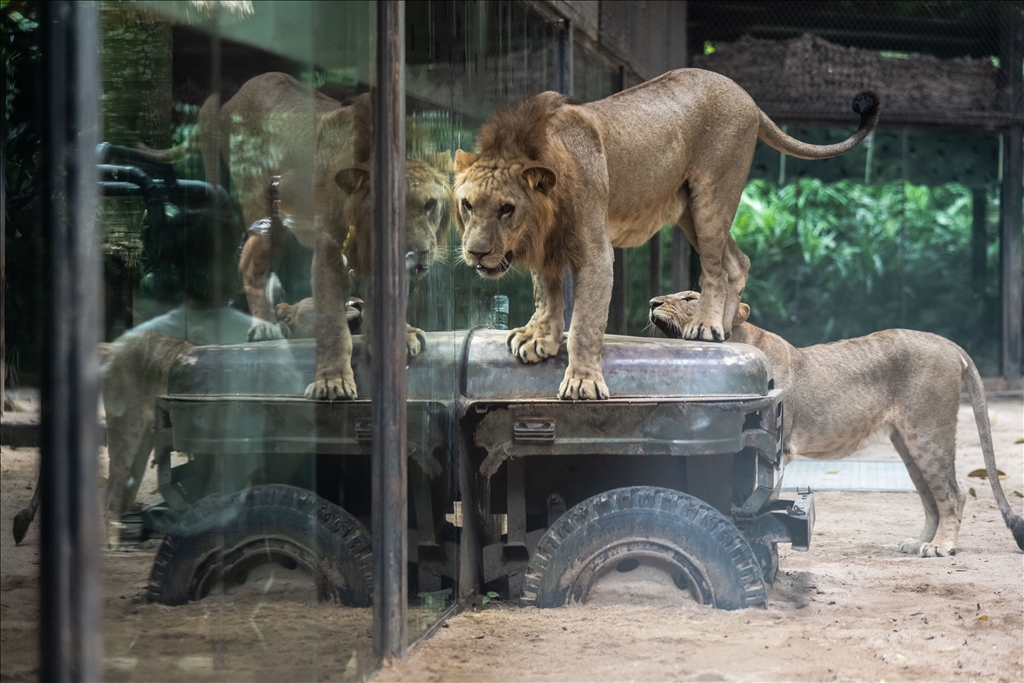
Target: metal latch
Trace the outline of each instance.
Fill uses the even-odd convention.
[[[513,436],[516,441],[537,442],[547,442],[555,440],[555,421],[552,419],[540,418],[526,418],[515,421],[513,428]]]

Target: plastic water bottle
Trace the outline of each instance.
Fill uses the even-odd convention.
[[[508,296],[502,295],[493,295],[491,305],[491,315],[492,323],[495,329],[504,330],[508,330],[509,302]]]

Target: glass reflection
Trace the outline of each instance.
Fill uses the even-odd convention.
[[[188,680],[252,678],[274,680],[361,679],[377,665],[372,652],[369,443],[361,426],[370,418],[368,401],[320,404],[303,397],[317,364],[311,278],[316,228],[332,219],[347,233],[353,198],[335,175],[356,165],[353,103],[370,88],[371,4],[365,3],[260,2],[106,3],[102,6],[104,141],[100,149],[109,292],[107,331],[113,342],[104,378],[109,460],[105,623],[106,677],[115,680]],[[361,301],[343,298],[333,319],[357,332],[361,323]],[[152,448],[155,467],[145,467]]]

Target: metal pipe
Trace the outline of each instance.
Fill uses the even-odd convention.
[[[100,587],[100,503],[96,486],[99,437],[96,420],[99,394],[98,345],[100,338],[100,247],[95,219],[98,193],[95,154],[99,122],[98,16],[96,3],[60,1],[39,4],[43,66],[39,113],[44,121],[41,183],[45,286],[45,346],[41,387],[41,461],[40,680],[97,681],[101,675]]]
[[[388,660],[405,656],[407,561],[406,371],[406,351],[405,336],[407,299],[404,234],[405,216],[405,167],[404,31],[405,2],[377,1],[376,81],[373,94],[373,142],[371,192],[374,216],[371,244],[371,290],[373,301],[378,302],[371,317],[372,424],[373,434],[372,457],[373,617],[374,653]]]

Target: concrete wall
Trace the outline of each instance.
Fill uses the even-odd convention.
[[[599,41],[632,68],[641,79],[646,80],[673,69],[686,66],[687,46],[686,15],[686,3],[657,0],[600,0],[599,5]]]
[[[683,0],[671,1],[657,0],[527,0],[533,5],[549,16],[565,18],[571,20],[576,36],[597,49],[607,57],[626,66],[627,86],[658,76],[667,71],[686,66],[687,50],[687,3]]]

